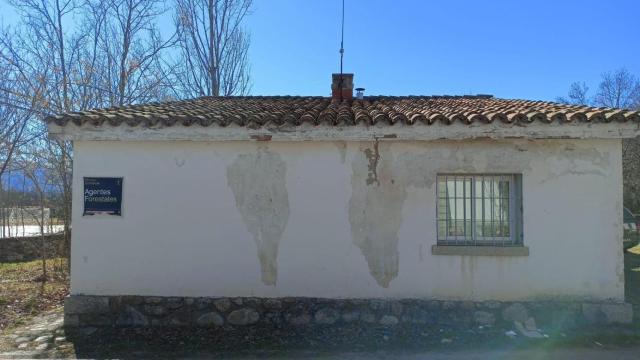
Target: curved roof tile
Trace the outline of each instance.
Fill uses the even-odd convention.
[[[396,123],[429,125],[439,122],[446,124],[461,123],[465,124],[498,122],[507,123],[522,123],[615,122],[640,121],[640,112],[626,110],[570,105],[551,102],[495,98],[485,95],[471,96],[407,96],[403,97],[373,96],[339,102],[328,97],[279,96],[215,97],[203,97],[194,99],[99,109],[50,116],[45,119],[47,123],[64,126],[71,122],[77,125],[146,127],[183,125],[188,126],[226,126],[233,124],[254,128],[269,124],[298,126],[304,123],[316,125],[328,125],[381,124],[392,125]]]

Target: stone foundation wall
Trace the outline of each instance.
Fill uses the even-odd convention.
[[[586,324],[618,324],[631,323],[633,316],[632,305],[624,303],[533,302],[508,303],[504,302],[470,302],[423,300],[337,299],[295,298],[215,298],[116,296],[94,296],[72,295],[65,301],[65,325],[70,327],[83,326],[166,326],[231,327],[253,326],[282,327],[339,325],[383,326],[404,326],[423,325],[467,328],[471,326],[511,326],[516,322],[529,324],[534,323],[541,327],[569,328]]]
[[[41,258],[42,240],[40,236],[32,237],[6,238],[0,238],[0,263],[4,262],[29,261]],[[64,237],[60,234],[55,235],[45,235],[45,246],[47,258],[53,258],[65,256],[64,251]]]

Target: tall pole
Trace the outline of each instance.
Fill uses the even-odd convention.
[[[343,99],[343,70],[344,42],[344,5],[345,1],[343,0],[342,1],[342,11],[341,32],[341,37],[340,58],[340,80],[339,85],[340,101],[344,100]]]

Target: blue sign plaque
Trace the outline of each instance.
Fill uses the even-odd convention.
[[[84,177],[84,210],[83,215],[92,215],[101,214],[121,216],[122,192],[123,177]]]

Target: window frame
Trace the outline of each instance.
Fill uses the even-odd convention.
[[[518,247],[523,247],[522,218],[522,175],[513,173],[438,173],[436,177],[436,228],[437,246],[461,246]],[[476,182],[484,177],[491,178],[500,177],[498,181],[507,180],[509,184],[508,217],[509,237],[497,236],[477,236],[477,227],[476,211],[478,199],[477,195]],[[462,199],[463,207],[463,226],[465,235],[448,236],[449,223],[450,219],[446,215],[449,211],[445,210],[445,219],[440,218],[441,201],[444,200],[444,204],[448,208],[452,197],[445,193],[445,197],[440,197],[440,184],[443,179],[446,185],[448,181],[454,181],[454,203],[457,199],[457,181],[463,181],[463,195]],[[468,197],[470,200],[470,216],[469,220],[471,233],[470,238],[467,234],[466,205]],[[470,180],[470,197],[466,196],[467,188],[466,183]],[[441,234],[440,227],[443,220],[445,224],[445,234]],[[456,215],[452,221],[458,222],[456,208]],[[495,219],[491,221],[493,227]],[[483,204],[485,198],[482,196]]]

